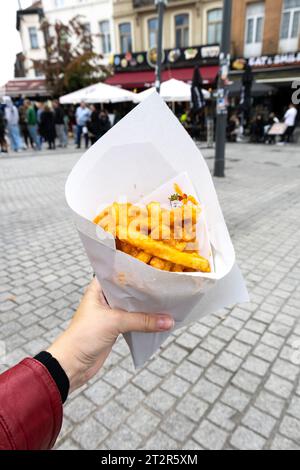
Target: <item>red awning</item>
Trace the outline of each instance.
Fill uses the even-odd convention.
[[[49,92],[46,87],[46,83],[45,79],[29,79],[23,78],[25,79],[20,79],[10,80],[5,86],[5,93],[10,96],[15,97],[20,95],[27,96],[33,96],[37,95],[44,96],[48,96]]]
[[[138,72],[124,72],[118,73],[106,80],[107,84],[121,86],[125,88],[141,88],[153,86],[155,82],[155,75],[154,71],[142,71]],[[187,82],[192,81],[194,70],[194,68],[182,68],[178,69],[163,70],[162,74],[162,81],[166,81],[173,78]],[[215,79],[218,73],[219,67],[217,66],[206,66],[202,67],[199,67],[204,83],[212,83]]]

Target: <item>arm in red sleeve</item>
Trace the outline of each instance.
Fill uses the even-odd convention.
[[[60,394],[56,384],[45,366],[35,359],[25,359],[19,364],[0,375],[0,449],[5,450],[47,450],[53,447],[60,431],[62,423],[62,402]]]

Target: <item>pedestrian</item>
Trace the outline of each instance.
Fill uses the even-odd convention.
[[[265,125],[263,117],[259,112],[256,117],[252,125],[251,136],[252,143],[253,142],[258,143],[262,143],[264,140],[264,129]]]
[[[288,143],[292,141],[296,123],[297,111],[296,106],[292,103],[290,103],[289,107],[284,116],[284,121],[287,127],[286,131],[283,137],[283,140]]]
[[[32,358],[27,358],[17,365],[0,375],[0,450],[48,450],[54,446],[62,425],[63,405],[67,399],[68,395],[81,387],[94,377],[102,367],[119,335],[133,331],[147,333],[153,332],[162,333],[171,330],[175,323],[169,315],[157,314],[129,313],[108,307],[100,285],[95,278],[87,290],[74,318],[65,332],[45,351]]]
[[[28,128],[28,126],[26,114],[26,109],[24,105],[21,105],[19,109],[19,122],[21,134],[23,138],[24,142],[25,145],[27,149],[31,146],[31,148],[34,148],[33,141],[30,135]]]
[[[95,105],[91,105],[91,114],[90,119],[88,122],[88,128],[92,145],[99,139],[100,135],[100,120],[99,111]]]
[[[44,104],[41,102],[36,102],[35,105],[36,114],[37,118],[37,123],[38,129],[39,129],[41,121],[41,116],[44,110]],[[39,132],[38,138],[39,136],[40,149],[42,149],[43,141],[43,137],[42,137]]]
[[[55,129],[55,117],[53,112],[48,105],[45,105],[44,108],[43,112],[41,113],[40,122],[40,133],[41,135],[48,144],[48,148],[49,150],[53,150],[56,148],[55,143],[56,134]]]
[[[36,151],[37,150],[41,150],[41,144],[40,137],[38,133],[38,122],[37,113],[34,107],[31,103],[30,100],[25,100],[24,105],[26,109],[26,116],[28,128],[29,133],[35,146]]]
[[[6,135],[5,136],[6,130],[6,125],[4,112],[1,108],[0,110],[0,147],[1,153],[6,153],[8,152],[7,148]]]
[[[107,112],[103,110],[103,111],[100,112],[99,119],[99,138],[100,138],[106,134],[111,128],[111,125],[108,114]]]
[[[10,141],[11,147],[13,151],[18,152],[21,150],[22,146],[20,131],[19,126],[19,114],[18,110],[12,101],[10,97],[4,97],[5,111],[5,119],[7,127],[8,134]]]
[[[87,124],[90,118],[91,113],[85,102],[81,102],[80,106],[77,108],[76,113],[76,144],[78,149],[82,148],[81,147],[81,139],[82,133],[84,136],[86,149],[88,148],[89,138]]]
[[[53,105],[54,112],[55,124],[56,135],[59,141],[59,146],[63,148],[67,148],[67,136],[66,129],[65,114],[63,109],[58,100],[54,100]]]
[[[264,128],[264,139],[266,144],[275,144],[276,135],[269,135],[269,132],[273,126],[275,124],[279,123],[279,120],[274,112],[271,112],[269,115],[268,121]]]

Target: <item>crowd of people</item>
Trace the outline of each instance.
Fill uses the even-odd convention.
[[[104,109],[96,105],[87,105],[84,101],[77,107],[70,106],[64,108],[58,100],[44,102],[32,102],[27,99],[15,105],[10,97],[4,97],[0,106],[0,139],[1,153],[8,153],[9,147],[12,151],[17,152],[28,149],[41,150],[46,143],[49,150],[53,150],[57,147],[66,148],[73,137],[76,148],[80,149],[83,142],[86,149],[97,141],[114,125],[121,119],[122,114],[117,111],[110,114]],[[251,143],[282,144],[293,142],[293,136],[296,125],[297,109],[291,102],[281,121],[274,112],[255,112],[251,119],[246,119],[243,115],[234,109],[229,114],[227,128],[227,141],[232,142],[242,142],[248,139]],[[203,109],[200,113],[196,113],[188,107],[179,106],[179,110],[176,114],[182,124],[195,140],[206,138],[208,122],[208,114],[214,122],[214,111]],[[281,122],[284,126],[278,128],[278,134],[270,132],[274,125]]]
[[[19,152],[23,150],[30,149],[37,151],[41,150],[45,143],[50,151],[57,148],[55,147],[67,148],[70,136],[74,136],[76,147],[81,148],[82,137],[86,148],[91,144],[93,144],[109,130],[119,119],[118,112],[110,116],[106,110],[100,109],[95,105],[89,106],[83,102],[76,108],[65,109],[60,105],[59,100],[49,101],[45,103],[37,102],[32,102],[26,98],[18,107],[10,97],[4,97],[0,109],[0,146],[1,153],[8,153],[9,149],[14,152]]]
[[[277,135],[277,144],[293,143],[293,135],[296,127],[297,109],[295,105],[291,103],[284,115],[282,121],[279,118],[274,112],[270,112],[266,117],[260,112],[256,113],[250,121],[247,129],[249,134],[250,142],[255,143],[275,144]],[[227,139],[231,142],[242,142],[245,135],[245,127],[240,116],[234,112],[229,117],[227,128]],[[278,128],[278,134],[270,132],[275,124],[279,124],[281,121],[285,126]]]

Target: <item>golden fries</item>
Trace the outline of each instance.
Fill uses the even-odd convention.
[[[94,219],[94,223],[99,225],[105,230],[115,235],[117,249],[157,269],[173,272],[192,272],[199,271],[207,273],[211,271],[209,261],[202,257],[199,252],[196,227],[201,211],[201,207],[194,197],[184,194],[180,187],[175,184],[174,188],[177,193],[170,197],[171,205],[173,200],[180,203],[169,210],[162,208],[159,202],[152,202],[145,206],[137,206],[129,204],[114,203],[105,209]]]

